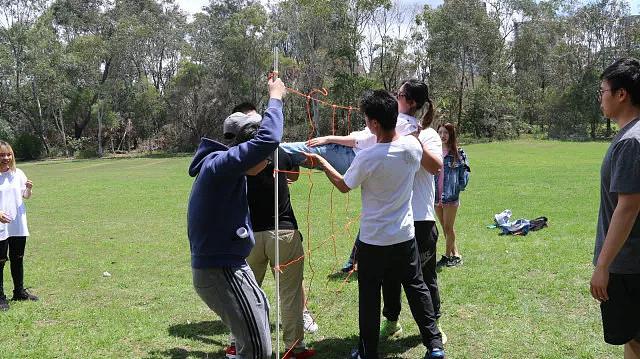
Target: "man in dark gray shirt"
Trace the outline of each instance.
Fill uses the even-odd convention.
[[[624,345],[624,359],[640,359],[640,149],[640,61],[634,58],[621,58],[611,65],[600,75],[601,83],[599,93],[601,106],[604,116],[615,120],[620,130],[613,140],[604,158],[601,168],[601,198],[593,262],[595,267],[590,284],[590,290],[593,297],[601,303],[601,308],[605,342],[615,345]]]

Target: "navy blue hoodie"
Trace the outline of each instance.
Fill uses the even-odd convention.
[[[246,171],[258,165],[277,149],[282,136],[283,126],[282,101],[277,99],[270,99],[259,130],[253,139],[230,148],[210,139],[203,138],[189,168],[189,176],[196,176],[189,199],[187,214],[187,228],[191,251],[191,264],[193,268],[237,267],[246,265],[246,260],[255,242],[249,216],[249,209],[247,200]],[[242,226],[248,231],[248,237],[240,238],[235,232]]]

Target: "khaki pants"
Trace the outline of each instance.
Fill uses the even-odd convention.
[[[303,341],[303,323],[302,314],[303,310],[302,287],[304,260],[301,260],[283,268],[280,274],[280,293],[282,320],[283,338],[286,348],[290,348],[300,337],[302,339],[295,345],[296,349],[304,349],[305,345]],[[255,245],[246,261],[250,266],[259,285],[263,282],[268,264],[272,269],[275,265],[275,231],[254,232]],[[302,256],[304,252],[302,244],[300,232],[296,230],[279,230],[279,264],[286,264]]]

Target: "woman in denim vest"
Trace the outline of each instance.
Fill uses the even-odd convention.
[[[454,228],[454,224],[459,203],[459,195],[460,191],[464,190],[468,182],[470,169],[469,169],[467,157],[463,150],[458,147],[456,132],[454,125],[450,123],[446,123],[437,128],[442,142],[443,156],[443,168],[441,172],[435,176],[435,210],[445,235],[446,243],[446,251],[437,264],[438,267],[447,266],[456,266],[462,263],[462,259],[456,245],[456,236]]]

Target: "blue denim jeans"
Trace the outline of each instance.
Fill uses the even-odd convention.
[[[305,142],[294,142],[290,143],[281,143],[279,147],[289,154],[294,164],[299,164],[305,160],[306,160],[306,156],[302,154],[302,152],[315,153],[321,156],[329,162],[339,173],[343,175],[349,167],[355,157],[355,153],[351,147],[332,143],[324,145],[311,147],[307,146]],[[303,166],[308,168],[309,164]]]

